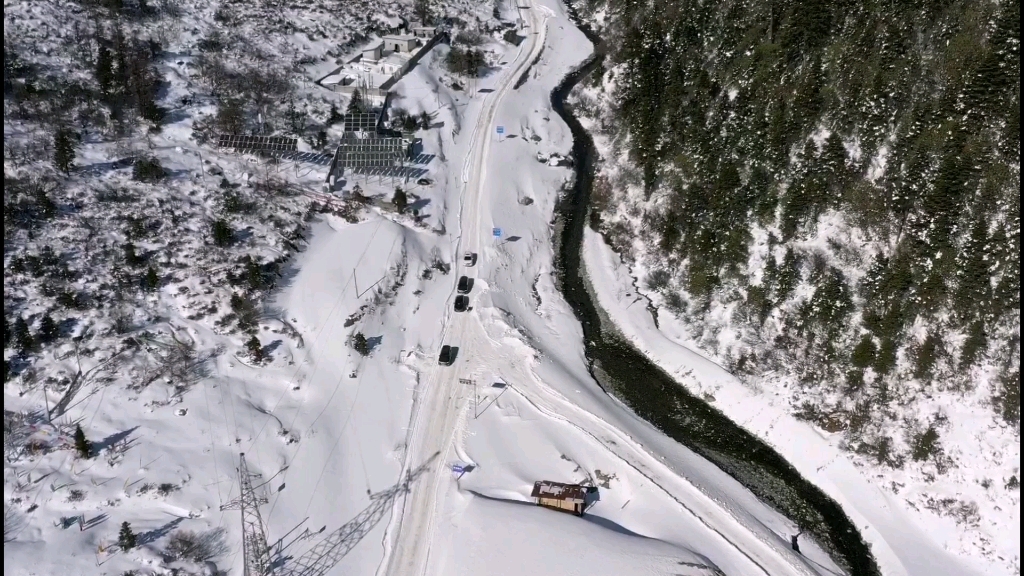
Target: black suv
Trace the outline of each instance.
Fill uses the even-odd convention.
[[[472,287],[472,283],[470,279],[466,276],[460,277],[457,285],[457,289],[458,293],[463,294],[467,294],[471,291]]]
[[[455,297],[454,308],[455,312],[464,312],[468,309],[469,305],[469,300],[468,296],[463,295],[459,295]]]
[[[458,348],[447,345],[443,345],[440,352],[439,359],[439,364],[446,366],[449,366],[453,364],[457,355]]]

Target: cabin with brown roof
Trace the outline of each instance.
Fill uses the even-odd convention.
[[[578,484],[569,484],[547,481],[536,481],[532,491],[531,496],[537,499],[538,505],[561,511],[572,513],[578,516],[582,516],[586,507],[588,488]]]

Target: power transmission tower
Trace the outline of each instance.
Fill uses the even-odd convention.
[[[271,576],[271,566],[269,549],[266,538],[266,529],[259,511],[259,505],[268,503],[267,497],[257,496],[252,484],[252,478],[260,478],[259,474],[250,473],[247,466],[244,453],[240,453],[239,472],[240,497],[220,507],[221,510],[240,509],[242,518],[243,539],[244,576]]]

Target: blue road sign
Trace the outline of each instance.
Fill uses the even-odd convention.
[[[463,465],[459,464],[453,464],[452,467],[452,472],[456,474],[460,474],[464,472],[464,468]]]
[[[500,125],[496,127],[497,134],[499,134],[500,135],[505,133],[505,127]]]
[[[502,232],[501,228],[493,228],[492,233],[495,238],[499,238],[502,236]]]

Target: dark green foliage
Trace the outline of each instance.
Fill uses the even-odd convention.
[[[263,361],[264,357],[262,345],[257,337],[254,334],[246,343],[246,348],[252,360],[258,363]]]
[[[95,77],[100,88],[101,93],[105,98],[109,96],[114,84],[113,58],[109,49],[104,41],[100,40],[98,47],[95,69]]]
[[[92,443],[87,439],[80,425],[76,427],[73,437],[73,442],[75,450],[76,450],[81,458],[92,458]]]
[[[215,119],[215,124],[218,130],[224,134],[240,134],[244,133],[246,122],[245,112],[241,100],[230,98],[222,101],[218,107],[217,113]]]
[[[52,342],[59,336],[59,327],[58,325],[49,314],[45,314],[40,321],[39,334],[39,341],[44,344]]]
[[[403,213],[405,210],[408,203],[408,199],[406,194],[400,187],[396,187],[393,197],[392,201],[396,209],[399,213]]]
[[[995,398],[998,410],[1003,419],[1009,424],[1019,427],[1020,421],[1020,379],[1019,368],[1011,371],[1001,374],[999,378],[999,389]]]
[[[460,46],[452,46],[445,60],[445,64],[450,72],[461,75],[475,77],[479,75],[481,69],[485,64],[484,54],[481,50],[474,48],[464,48]]]
[[[149,266],[145,274],[142,279],[142,286],[145,291],[151,292],[155,290],[159,287],[160,280],[157,272],[153,266]]]
[[[122,551],[128,551],[136,547],[137,543],[137,537],[131,527],[129,522],[125,521],[121,526],[118,537],[118,545]]]
[[[165,170],[156,158],[140,158],[133,164],[133,179],[137,181],[146,182],[154,182],[164,178],[167,174]]]
[[[897,344],[892,338],[884,338],[881,343],[878,354],[875,360],[874,369],[879,375],[886,375],[892,370],[896,363],[897,359]]]
[[[32,335],[28,324],[25,319],[19,316],[15,322],[13,330],[13,334],[16,348],[21,355],[26,355],[38,350],[38,343]]]
[[[976,322],[969,327],[967,338],[963,345],[960,356],[960,365],[961,369],[966,369],[974,365],[984,351],[988,343],[988,338],[986,333],[984,324],[981,322]]]
[[[58,170],[67,174],[73,166],[75,158],[75,138],[71,131],[65,128],[60,128],[55,132],[54,139],[54,165]]]
[[[1014,3],[867,3],[800,0],[782,3],[652,1],[620,4],[609,10],[606,74],[616,87],[610,98],[619,134],[653,207],[643,217],[662,256],[680,264],[675,272],[691,302],[707,308],[745,298],[737,316],[756,330],[778,309],[786,328],[776,337],[789,346],[784,362],[815,386],[856,388],[859,394],[881,394],[912,373],[929,385],[950,369],[964,371],[989,359],[989,342],[1019,331],[1019,6]],[[836,241],[822,258],[829,266],[808,265],[816,256],[802,241],[818,234],[822,216],[837,210],[872,246],[868,254]],[[777,233],[757,287],[756,270],[745,269],[755,224]],[[952,330],[969,336],[958,354],[939,337]],[[853,287],[838,269],[867,267],[867,274]],[[811,298],[792,313],[793,296],[811,291]],[[862,373],[870,368],[880,377],[861,390]],[[884,145],[886,160],[884,175],[872,167]],[[929,333],[923,344],[910,331],[923,324]],[[590,0],[586,8],[611,7],[605,2]],[[912,369],[904,371],[897,358],[909,359]],[[606,201],[595,209],[620,210]]]
[[[941,337],[936,331],[930,331],[917,351],[914,375],[918,378],[923,378],[929,375],[938,358],[943,350]]]
[[[354,89],[350,99],[346,110],[348,114],[353,114],[363,112],[365,111],[365,105],[361,93],[358,89]]]
[[[239,329],[245,332],[250,332],[256,329],[258,318],[258,311],[252,300],[247,297],[236,293],[231,296],[230,303],[231,308],[237,319]]]
[[[353,335],[351,340],[353,349],[363,356],[367,356],[371,353],[371,348],[367,338],[360,332],[358,332]]]
[[[331,104],[329,115],[326,122],[327,126],[332,126],[342,121],[343,119],[343,115],[341,115],[334,104]]]
[[[135,245],[131,242],[128,242],[122,245],[125,263],[132,267],[137,266],[143,263],[144,259],[137,254]]]
[[[232,244],[234,237],[234,232],[228,223],[222,219],[218,219],[212,224],[211,231],[212,239],[215,245],[223,247]]]
[[[916,461],[922,461],[927,460],[936,456],[941,452],[941,446],[939,442],[939,434],[933,425],[928,427],[925,431],[916,435],[912,446],[911,457]]]
[[[425,24],[431,21],[431,8],[429,0],[414,0],[413,13],[419,21]]]
[[[878,351],[873,339],[870,335],[864,335],[851,354],[851,364],[856,367],[862,369],[872,365]]]

